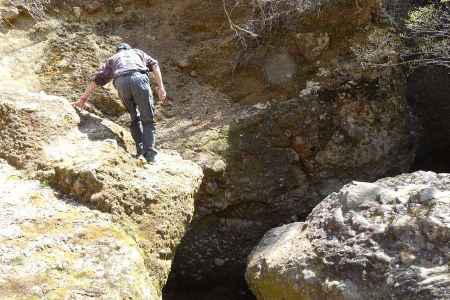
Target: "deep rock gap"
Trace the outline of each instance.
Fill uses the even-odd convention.
[[[424,67],[417,70],[411,74],[408,80],[407,97],[421,128],[416,134],[417,135],[418,147],[415,161],[412,170],[425,170],[437,172],[450,172],[450,124],[449,120],[450,112],[450,104],[448,96],[450,92],[450,81],[449,70],[443,67]]]

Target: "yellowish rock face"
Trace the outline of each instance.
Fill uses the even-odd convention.
[[[0,206],[16,205],[11,211],[24,209],[26,222],[14,219],[15,213],[1,217],[13,227],[5,231],[16,233],[4,245],[14,242],[17,247],[9,249],[11,255],[19,255],[24,264],[33,266],[38,262],[46,262],[42,268],[32,272],[20,269],[12,274],[34,274],[27,289],[12,289],[13,282],[26,282],[4,271],[7,277],[0,285],[0,294],[23,290],[26,295],[35,295],[31,291],[43,289],[42,297],[58,292],[70,291],[92,285],[102,290],[107,286],[104,299],[152,299],[158,297],[169,273],[174,252],[185,231],[194,211],[194,196],[201,183],[202,173],[201,168],[170,151],[160,151],[158,162],[146,166],[143,161],[133,158],[129,151],[131,138],[128,131],[109,121],[88,113],[77,114],[66,99],[28,92],[5,89],[0,96],[0,157],[6,159],[3,169],[12,176],[3,178],[2,195],[5,199]],[[46,238],[49,234],[56,239],[47,252],[30,253],[25,256],[20,252],[29,249],[30,240]],[[20,174],[10,168],[8,164],[24,169],[24,178],[38,178],[42,182],[22,180]],[[50,187],[43,187],[44,182],[75,202],[77,206],[56,195]],[[39,218],[26,216],[29,212],[36,214]],[[85,206],[104,212],[95,213]],[[104,294],[95,294],[91,297],[101,298]],[[55,299],[64,297],[58,294]],[[53,212],[48,215],[42,212]]]
[[[0,288],[2,297],[10,299],[76,299],[88,297],[99,299],[157,299],[156,293],[151,285],[146,270],[142,253],[135,241],[113,222],[111,216],[79,205],[71,200],[59,197],[54,191],[38,182],[23,179],[19,172],[1,162],[0,168]]]

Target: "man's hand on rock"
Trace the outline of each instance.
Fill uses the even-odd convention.
[[[157,90],[158,96],[160,100],[163,103],[161,104],[165,104],[167,98],[167,94],[165,88],[163,87],[159,87]]]
[[[93,80],[88,86],[83,94],[77,102],[73,103],[74,106],[79,108],[81,109],[85,109],[86,105],[87,102],[90,96],[95,90],[97,86],[97,85]]]
[[[78,101],[74,103],[73,102],[73,106],[77,107],[81,109],[85,109],[87,100],[88,100],[88,97],[86,95],[82,95]]]

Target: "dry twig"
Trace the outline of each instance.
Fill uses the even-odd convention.
[[[242,32],[248,34],[250,37],[255,39],[259,37],[258,35],[234,23],[231,17],[231,15],[226,6],[226,0],[222,0],[223,4],[224,11],[226,15],[231,30],[235,31],[236,36],[240,37],[240,33],[238,32]]]

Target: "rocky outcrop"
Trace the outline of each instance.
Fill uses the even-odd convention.
[[[230,147],[231,155],[224,170],[220,172],[207,171],[199,209],[199,218],[185,238],[183,246],[178,250],[176,263],[180,265],[178,270],[191,270],[186,274],[204,276],[210,280],[218,278],[217,269],[226,269],[237,273],[244,265],[246,255],[264,232],[274,226],[290,221],[302,220],[323,197],[355,178],[362,180],[373,180],[380,176],[398,173],[409,169],[414,157],[414,147],[409,137],[409,125],[406,117],[407,111],[402,98],[369,100],[342,99],[330,104],[329,100],[318,95],[295,99],[261,110],[255,109],[254,113],[240,120],[230,131]],[[204,261],[204,268],[195,267],[198,260]],[[215,258],[220,258],[223,264],[217,263]],[[398,106],[404,108],[393,113]],[[378,118],[382,114],[384,120]]]
[[[438,174],[430,172],[418,172],[380,180],[374,183],[352,182],[337,193],[333,193],[318,205],[304,223],[294,223],[274,229],[267,233],[249,257],[246,278],[252,290],[259,299],[428,299],[448,299],[450,295],[449,247],[450,243],[450,176],[446,174]]]
[[[381,19],[381,0],[360,0],[362,9],[358,7],[358,1],[330,1],[326,0],[288,1],[255,1],[247,0],[245,1],[225,1],[233,22],[257,35],[257,38],[240,30],[228,30],[228,26],[222,27],[216,23],[228,22],[224,16],[223,8],[217,9],[214,3],[203,2],[195,5],[195,10],[190,5],[182,15],[188,26],[200,27],[199,33],[192,36],[198,45],[190,48],[186,55],[191,63],[189,69],[196,71],[203,80],[232,96],[234,101],[246,104],[253,104],[262,102],[286,100],[295,96],[304,88],[307,79],[312,77],[319,69],[328,66],[331,60],[349,54],[348,47],[360,38],[364,39],[364,33],[370,32]],[[200,25],[200,15],[208,15],[209,26]],[[223,43],[217,43],[217,32],[222,34]],[[186,26],[182,26],[180,30],[186,30]]]
[[[100,213],[84,208],[73,208],[74,204],[65,204],[63,196],[56,195],[51,189],[40,186],[37,182],[19,181],[15,185],[32,185],[33,189],[24,196],[24,206],[36,201],[47,207],[54,198],[55,208],[40,219],[33,220],[31,214],[28,228],[30,232],[37,231],[36,235],[23,235],[23,247],[34,242],[36,236],[45,235],[45,224],[56,224],[55,230],[81,226],[79,231],[67,231],[65,236],[48,237],[60,242],[49,241],[49,253],[57,247],[65,247],[60,254],[62,258],[56,261],[64,265],[59,271],[67,276],[58,277],[51,284],[37,272],[31,280],[28,288],[40,290],[47,297],[51,296],[44,286],[57,286],[68,293],[93,293],[94,297],[115,298],[157,299],[150,295],[159,295],[169,273],[174,252],[194,212],[194,199],[202,178],[202,170],[193,163],[183,160],[178,154],[168,151],[161,153],[160,160],[152,165],[145,165],[143,161],[133,158],[126,148],[132,148],[131,138],[128,131],[113,123],[88,113],[77,114],[71,105],[63,98],[14,90],[4,90],[0,97],[0,156],[11,164],[24,169],[24,176],[34,178],[44,182],[76,202],[104,212]],[[10,193],[7,186],[1,186],[13,204],[4,203],[13,216],[18,215],[21,207],[22,196]],[[100,257],[107,254],[112,248],[110,259],[101,262],[91,261],[92,257],[83,258],[84,254],[94,251]],[[23,261],[18,257],[18,264],[25,269],[31,267],[38,259],[33,256]],[[17,282],[17,288],[6,291],[12,295],[29,295],[30,290],[22,290]],[[7,282],[21,278],[13,278],[13,269],[3,279],[2,291],[8,287]],[[98,284],[111,284],[110,291],[106,290],[104,295],[93,288]],[[18,221],[7,215],[4,220],[15,231]],[[78,274],[76,270],[92,263],[92,272]],[[84,235],[90,244],[84,248],[75,248],[78,243],[83,244]],[[118,260],[128,270],[121,272],[120,265],[109,265]],[[63,257],[67,250],[74,256],[73,261]],[[55,266],[51,263],[42,266],[42,272]],[[118,278],[109,273],[123,272]],[[76,280],[87,281],[83,287]],[[57,211],[57,204],[62,206],[61,212]],[[98,278],[89,282],[89,277]],[[39,194],[34,201],[33,194]],[[12,252],[22,247],[18,245]],[[30,207],[30,213],[36,213]],[[66,219],[66,215],[75,217]]]

